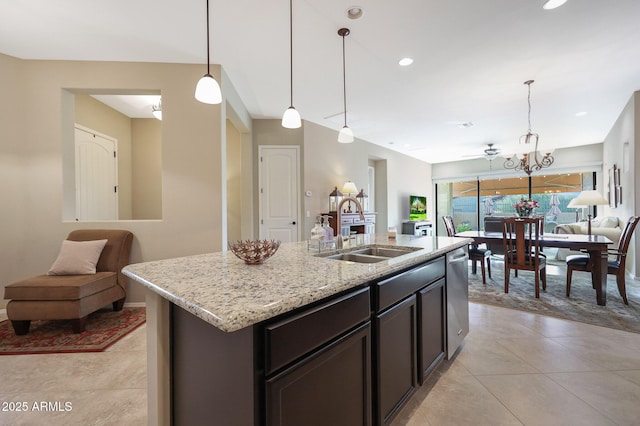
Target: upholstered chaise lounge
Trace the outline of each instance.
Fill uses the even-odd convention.
[[[116,312],[123,308],[126,295],[127,278],[121,273],[121,269],[128,264],[133,237],[131,232],[124,230],[107,230],[91,229],[71,231],[66,240],[74,242],[95,242],[103,240],[104,247],[96,253],[99,257],[95,266],[95,273],[77,274],[67,274],[63,271],[56,275],[40,275],[11,284],[5,287],[4,299],[10,299],[7,305],[7,315],[10,320],[17,335],[28,334],[31,320],[71,320],[74,333],[83,332],[89,314],[111,303]]]

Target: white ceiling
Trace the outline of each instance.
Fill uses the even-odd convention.
[[[294,0],[294,104],[304,119],[339,130],[340,120],[326,119],[342,112],[342,39],[336,33],[341,26],[352,29],[346,41],[348,121],[357,137],[434,163],[456,159],[462,154],[481,153],[489,142],[504,152],[513,151],[520,135],[527,131],[527,89],[523,82],[531,78],[532,126],[543,146],[557,148],[602,142],[632,93],[640,88],[640,0],[571,0],[556,10],[542,10],[543,0]],[[97,60],[202,64],[204,75],[206,58],[206,31],[205,0],[121,0],[99,1],[73,0],[0,0],[0,53],[26,59]],[[285,0],[211,0],[211,63],[221,63],[254,118],[278,118],[289,105],[289,2]],[[347,19],[346,10],[355,3],[363,8],[364,16],[358,20]],[[405,55],[416,59],[411,67],[401,68],[396,62]],[[460,122],[473,122],[473,127],[458,128]]]

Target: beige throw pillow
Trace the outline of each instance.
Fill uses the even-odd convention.
[[[58,257],[48,272],[48,275],[79,275],[96,274],[96,265],[107,240],[80,241],[63,240],[61,248]]]

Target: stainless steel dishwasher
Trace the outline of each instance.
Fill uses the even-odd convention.
[[[460,345],[462,341],[469,331],[468,281],[468,247],[465,246],[450,252],[446,256],[446,286],[447,308],[447,359],[451,359]]]

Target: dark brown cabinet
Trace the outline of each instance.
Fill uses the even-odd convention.
[[[417,373],[416,348],[416,297],[412,296],[375,317],[377,348],[376,379],[377,391],[376,396],[377,418],[379,424],[385,424],[389,422],[403,404],[415,390]]]
[[[388,424],[416,389],[418,380],[422,381],[444,356],[445,340],[445,273],[446,269],[445,260],[441,257],[373,284],[375,317],[374,328],[374,371],[376,416],[375,423],[379,425]]]
[[[265,406],[266,424],[279,426],[318,425],[371,426],[372,411],[371,348],[371,316],[370,289],[366,287],[264,326],[265,354]]]
[[[419,369],[419,378],[420,384],[423,384],[426,378],[444,357],[446,349],[446,308],[445,279],[443,278],[422,289],[418,294],[418,319],[419,351],[418,356],[420,368]]]
[[[346,426],[371,425],[371,388],[370,323],[366,323],[318,352],[296,363],[282,372],[267,380],[266,385],[266,425]]]

